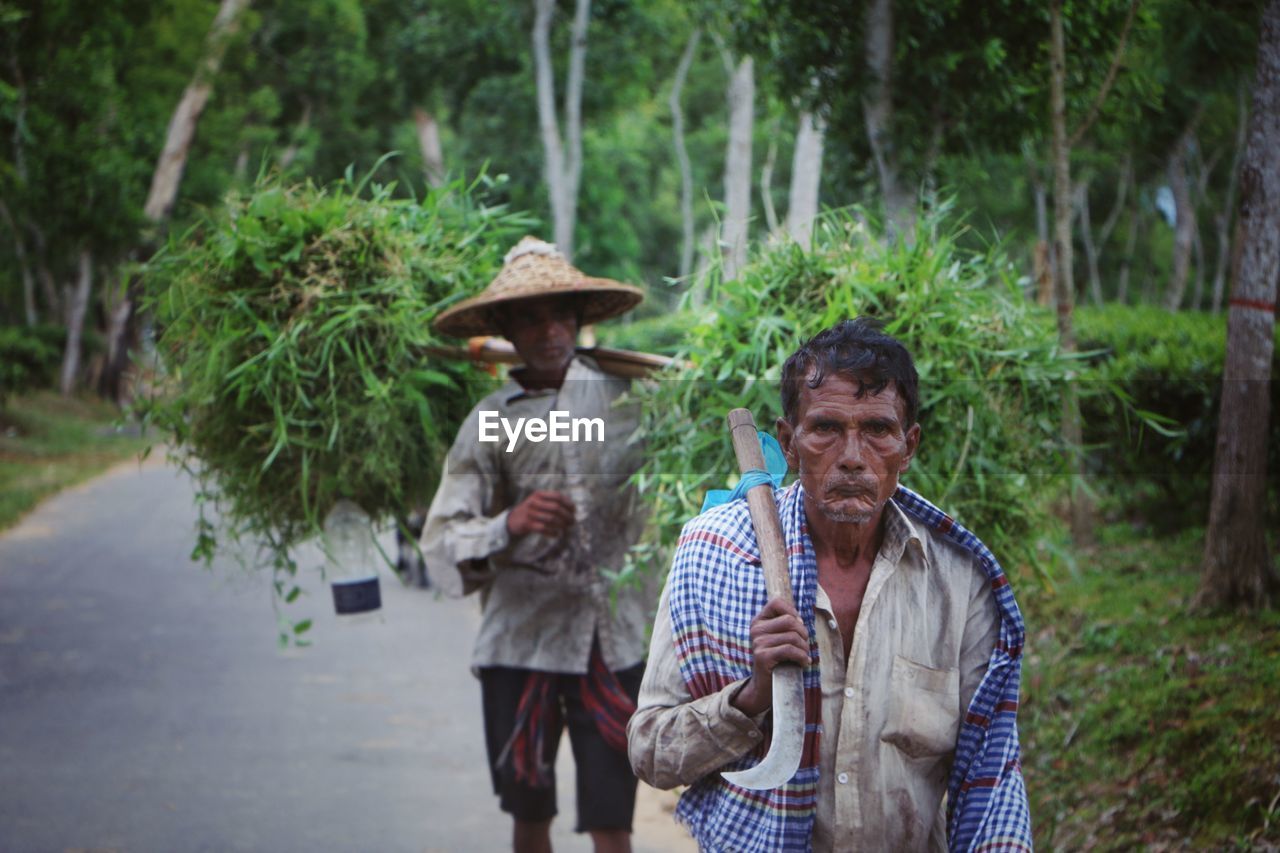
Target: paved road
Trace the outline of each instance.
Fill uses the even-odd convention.
[[[355,625],[338,622],[315,572],[307,572],[307,593],[290,612],[315,618],[311,649],[278,651],[268,577],[225,562],[206,572],[188,560],[194,519],[190,484],[175,471],[154,462],[127,465],[44,504],[0,542],[0,851],[481,851],[509,849],[509,823],[497,809],[489,788],[479,721],[479,691],[466,666],[477,620],[474,601],[445,601],[384,576],[382,620]],[[638,852],[692,848],[663,810],[670,796],[643,790],[635,840]],[[554,841],[560,851],[589,851],[589,842],[571,832],[574,808],[569,767],[561,760],[560,812]],[[301,556],[304,566],[319,565],[315,553]]]

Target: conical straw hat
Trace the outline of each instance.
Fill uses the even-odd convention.
[[[589,277],[567,262],[555,246],[532,237],[525,237],[505,256],[503,269],[480,294],[454,305],[437,316],[432,324],[439,333],[459,337],[501,334],[493,311],[495,307],[520,300],[563,294],[578,294],[582,306],[581,323],[585,325],[620,315],[640,303],[644,296],[642,289],[608,279]]]

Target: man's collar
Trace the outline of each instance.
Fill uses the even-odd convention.
[[[886,504],[883,512],[884,536],[880,551],[896,563],[900,562],[906,547],[914,547],[921,558],[921,564],[927,568],[929,564],[928,539],[923,529],[899,507],[895,501],[891,500]]]

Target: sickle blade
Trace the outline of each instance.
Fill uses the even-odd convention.
[[[745,770],[721,773],[724,779],[734,785],[751,790],[770,790],[781,786],[791,779],[799,768],[805,737],[805,717],[803,675],[802,669],[792,663],[775,667],[772,674],[772,737],[768,753],[760,763]]]

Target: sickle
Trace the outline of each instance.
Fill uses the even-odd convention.
[[[760,763],[746,770],[722,773],[723,778],[739,787],[755,790],[769,790],[783,785],[795,775],[801,759],[805,733],[805,712],[802,668],[795,663],[782,663],[772,670],[772,738],[768,752]],[[785,543],[771,484],[762,484],[749,490],[747,497],[753,527],[760,550],[767,595],[794,604],[788,569]],[[727,415],[734,449],[742,474],[751,469],[764,469],[765,464],[752,414],[748,409],[735,409]]]

